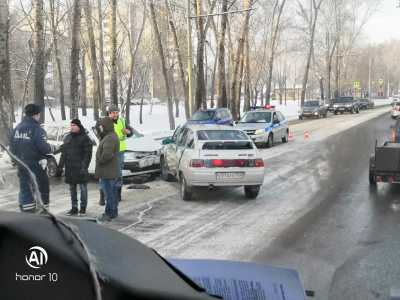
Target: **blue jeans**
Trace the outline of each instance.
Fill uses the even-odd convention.
[[[87,187],[87,183],[82,183],[82,184],[69,184],[70,189],[70,193],[71,197],[72,208],[78,208],[77,188],[78,185],[79,185],[80,189],[80,208],[86,209],[87,205],[88,193]]]
[[[122,187],[123,183],[123,178],[122,174],[124,166],[124,153],[126,152],[119,152],[118,158],[119,162],[119,177],[117,185],[118,187]]]
[[[105,197],[105,213],[108,217],[112,218],[116,218],[118,215],[118,206],[117,189],[117,185],[118,179],[100,179],[99,183]]]
[[[20,167],[18,169],[18,174],[20,187],[19,196],[19,202],[21,211],[32,211],[36,209],[36,204],[34,200],[32,192],[33,184],[31,180],[27,171],[24,168]],[[31,164],[26,164],[34,174],[36,178],[39,187],[39,191],[44,205],[47,209],[49,206],[49,182],[47,174],[39,164],[40,163],[35,163]]]

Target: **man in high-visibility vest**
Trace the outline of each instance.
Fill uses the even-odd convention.
[[[114,122],[114,130],[118,137],[120,142],[119,147],[119,181],[117,185],[117,195],[118,201],[121,201],[122,187],[122,173],[124,165],[124,154],[126,150],[126,138],[131,137],[133,133],[132,128],[128,125],[126,123],[125,119],[119,116],[120,109],[115,105],[110,105],[108,109],[108,115]],[[100,206],[105,204],[104,200],[104,196],[101,191]]]

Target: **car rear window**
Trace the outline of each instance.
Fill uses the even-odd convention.
[[[215,141],[211,142],[208,142],[204,143],[202,149],[205,150],[236,150],[249,149],[253,149],[253,143],[249,141]]]
[[[203,121],[213,119],[214,115],[215,115],[215,111],[196,111],[191,118],[191,120],[196,121]]]
[[[305,108],[306,107],[310,107],[319,106],[319,101],[308,101],[304,103]]]
[[[201,130],[197,132],[197,136],[199,140],[233,140],[244,141],[248,140],[248,138],[246,134],[241,131],[237,130]]]

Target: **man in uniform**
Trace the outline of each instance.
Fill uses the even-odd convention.
[[[35,174],[42,200],[47,209],[49,205],[49,182],[47,174],[40,161],[45,160],[49,154],[55,151],[55,146],[48,144],[46,140],[47,136],[45,131],[39,124],[40,119],[41,107],[34,104],[28,104],[24,109],[25,116],[21,123],[16,126],[10,137],[10,148],[11,152],[27,165],[30,170]],[[37,208],[33,193],[33,184],[27,170],[22,166],[18,164],[18,174],[20,186],[19,199],[20,208],[22,212],[36,212]]]

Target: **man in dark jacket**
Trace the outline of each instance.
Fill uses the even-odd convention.
[[[100,142],[96,154],[96,163],[95,176],[99,178],[100,186],[105,195],[106,205],[104,214],[97,219],[100,221],[110,221],[118,216],[117,183],[118,185],[119,171],[119,160],[118,156],[119,150],[119,140],[114,130],[114,123],[112,119],[106,116],[105,118],[101,119],[96,126],[97,131],[100,138]]]
[[[47,209],[49,205],[49,180],[46,172],[40,163],[41,160],[45,160],[48,154],[53,153],[56,148],[46,142],[47,136],[45,131],[40,125],[39,121],[40,119],[41,107],[34,104],[28,104],[24,109],[25,116],[21,123],[16,126],[10,137],[10,148],[11,152],[27,165],[34,174],[38,184],[42,200]],[[32,192],[33,184],[27,170],[18,164],[18,174],[20,186],[19,199],[20,208],[22,212],[35,212],[37,208]]]
[[[61,174],[64,166],[65,166],[65,182],[69,184],[70,189],[71,201],[72,206],[70,211],[67,212],[67,215],[78,215],[78,206],[77,187],[79,184],[80,192],[80,206],[79,215],[85,215],[86,213],[87,201],[88,197],[87,184],[89,177],[88,169],[89,167],[92,155],[92,142],[86,132],[79,119],[73,119],[70,123],[71,128],[69,134],[64,139],[62,147],[62,152],[58,169],[58,173]]]

